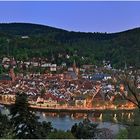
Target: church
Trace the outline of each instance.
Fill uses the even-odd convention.
[[[64,73],[64,79],[71,80],[77,80],[78,78],[79,70],[76,66],[76,63],[74,59],[73,66],[72,67],[68,69],[68,71]]]

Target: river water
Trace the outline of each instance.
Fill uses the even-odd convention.
[[[97,123],[99,124],[98,127],[101,128],[108,128],[113,131],[112,132],[113,134],[117,134],[120,129],[124,128],[125,127],[117,123],[118,122],[118,118],[120,119],[124,119],[130,121],[132,120],[134,114],[133,111],[126,111],[116,112],[112,111],[106,112],[102,112],[84,113],[67,113],[63,112],[59,113],[53,112],[43,112],[35,111],[36,115],[39,116],[39,121],[44,121],[51,122],[53,127],[57,129],[65,130],[70,130],[73,124],[81,122],[86,118],[90,119],[93,123]],[[9,109],[7,108],[1,108],[1,112],[4,114],[9,114]]]

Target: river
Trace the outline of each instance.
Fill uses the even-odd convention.
[[[43,112],[35,111],[36,115],[39,116],[39,121],[47,121],[51,122],[53,127],[57,129],[65,130],[70,130],[73,124],[78,123],[82,121],[86,118],[89,118],[93,123],[97,123],[99,124],[98,127],[101,128],[110,128],[108,129],[112,130],[113,134],[117,134],[120,129],[125,127],[117,123],[118,122],[118,118],[123,119],[127,119],[128,121],[132,121],[134,113],[132,112],[134,111],[105,111],[101,112],[85,113],[67,113],[63,112],[59,113],[51,112]],[[4,107],[0,109],[3,114],[9,114],[9,109]]]

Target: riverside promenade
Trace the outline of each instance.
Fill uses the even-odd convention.
[[[29,106],[31,110],[41,111],[52,112],[83,112],[81,113],[86,112],[84,113],[88,112],[107,111],[105,110],[116,111],[114,110],[118,111],[116,110],[122,111],[120,110],[125,111],[125,110],[127,111],[136,109],[136,107],[128,107],[130,108],[125,107],[121,108],[107,107],[103,106],[105,107],[100,106],[102,107],[94,107],[90,108],[86,107],[65,107],[61,106],[55,107],[49,107],[38,105],[31,105]],[[6,102],[1,102],[0,100],[0,104],[5,106],[8,107],[12,106],[14,103],[13,101],[12,103]]]

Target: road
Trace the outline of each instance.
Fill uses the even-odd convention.
[[[90,108],[86,107],[70,107],[72,106],[68,107],[59,106],[57,107],[47,107],[39,105],[30,105],[30,108],[34,110],[51,111],[53,111],[60,112],[58,111],[63,112],[63,111],[70,112],[68,111],[77,112],[92,112],[96,111],[111,110],[133,110],[137,108],[133,107],[128,107],[130,108],[126,107],[121,108],[123,107],[118,108],[110,107],[94,107]],[[0,101],[0,103],[1,105],[10,106],[14,104],[14,102],[10,103],[8,102],[4,102]]]

